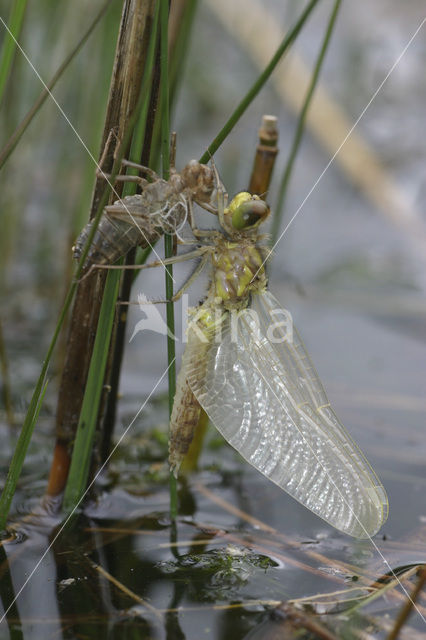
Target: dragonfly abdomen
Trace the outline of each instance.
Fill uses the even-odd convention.
[[[178,385],[174,403],[170,426],[169,451],[169,462],[171,471],[177,476],[178,471],[183,459],[187,453],[193,439],[200,416],[201,407],[191,390],[186,380],[180,385],[178,377]]]
[[[189,448],[194,436],[200,418],[201,406],[190,388],[187,378],[187,372],[193,370],[195,362],[203,372],[214,331],[214,325],[209,326],[209,309],[206,305],[205,316],[203,315],[204,305],[198,310],[201,318],[197,323],[194,319],[188,328],[188,340],[182,360],[181,368],[177,378],[176,390],[170,424],[169,451],[169,462],[171,470],[177,475],[180,465]]]

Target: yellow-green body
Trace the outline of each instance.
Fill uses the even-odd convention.
[[[242,191],[231,202],[225,211],[224,230],[226,234],[213,231],[210,237],[211,281],[206,300],[197,308],[191,309],[187,335],[187,343],[176,385],[176,391],[170,425],[169,462],[176,475],[180,464],[190,445],[199,419],[201,409],[186,380],[186,370],[192,367],[192,359],[196,358],[198,363],[203,362],[208,351],[209,344],[214,340],[227,311],[243,309],[248,305],[251,294],[265,289],[267,284],[262,248],[257,246],[258,236],[256,223],[250,230],[236,229],[233,225],[242,223],[236,219],[239,213],[245,213],[244,207],[249,208],[253,204],[260,207],[264,217],[255,221],[260,222],[270,212],[266,204],[257,197]]]

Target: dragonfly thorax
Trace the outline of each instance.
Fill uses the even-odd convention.
[[[248,302],[251,293],[265,290],[267,282],[261,253],[252,240],[246,239],[237,243],[220,238],[217,245],[212,257],[213,269],[212,294],[215,298],[219,298],[226,308],[245,307]]]

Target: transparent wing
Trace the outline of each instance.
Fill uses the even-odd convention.
[[[386,519],[388,508],[386,493],[371,467],[332,410],[309,357],[294,327],[292,339],[288,332],[291,327],[288,316],[271,293],[265,293],[253,296],[252,308],[240,312],[236,322],[231,323],[230,317],[224,322],[220,341],[211,341],[206,358],[192,359],[191,366],[187,368],[187,379],[197,399],[216,427],[230,444],[253,466],[312,511],[338,529],[352,536],[363,538],[374,535]],[[257,322],[252,311],[256,312]]]

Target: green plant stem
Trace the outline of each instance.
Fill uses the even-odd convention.
[[[181,22],[174,49],[170,53],[169,85],[170,89],[170,103],[173,107],[176,103],[176,99],[185,64],[187,51],[189,47],[190,39],[190,35],[197,7],[199,0],[187,0],[185,7],[185,11],[183,19]]]
[[[74,508],[83,497],[90,469],[91,456],[93,441],[99,410],[108,359],[108,355],[115,315],[118,287],[121,276],[121,271],[109,271],[107,278],[89,370],[77,432],[75,445],[73,450],[71,464],[64,497],[64,507],[69,511]],[[146,121],[150,99],[150,83],[154,61],[159,17],[157,9],[154,17],[147,54],[145,70],[141,81],[138,101],[134,111],[129,120],[129,125],[120,148],[117,159],[114,163],[113,171],[121,165],[122,149],[127,148],[129,137],[133,134],[132,147],[132,152],[140,157],[146,125]],[[92,225],[96,228],[100,218],[97,212]],[[89,248],[91,243],[90,236],[84,248]],[[129,193],[125,186],[124,193]],[[112,177],[109,182],[113,183]]]
[[[95,433],[99,405],[108,357],[108,347],[111,337],[115,313],[114,313],[120,278],[120,271],[113,270],[108,272],[101,308],[85,393],[81,410],[68,479],[64,496],[64,507],[66,511],[71,511],[81,499],[85,491],[90,468],[92,450]]]
[[[318,79],[333,30],[341,3],[341,0],[336,0],[331,13],[322,45],[321,46],[311,79],[298,120],[296,129],[286,165],[280,186],[271,229],[271,240],[273,247],[277,240],[284,210],[284,205],[289,182],[303,135],[307,113],[312,100]]]
[[[168,27],[169,5],[168,0],[160,0],[160,98],[161,120],[161,140],[162,168],[163,178],[168,181],[169,177],[170,167],[169,158],[170,130],[169,115],[169,88],[168,65]]]
[[[9,468],[5,484],[0,499],[0,529],[4,529],[11,504],[16,488],[17,482],[21,473],[27,450],[40,409],[46,388],[46,376],[51,357],[63,323],[72,300],[77,284],[73,283],[68,292],[53,336],[50,344],[35,388],[27,412]]]
[[[74,279],[68,291],[50,344],[24,420],[19,439],[11,462],[3,491],[0,498],[0,529],[5,526],[11,503],[22,468],[27,450],[42,401],[42,391],[44,394],[44,383],[52,355],[60,332],[74,296],[90,246],[108,200],[111,188],[120,167],[123,151],[127,146],[140,110],[146,97],[141,91],[137,104],[129,120],[127,129],[116,155],[116,159],[112,168],[109,181],[100,200],[85,247],[83,249],[75,274]]]
[[[169,6],[168,0],[160,0],[160,94],[161,116],[161,142],[163,175],[164,179],[169,179],[170,167],[169,147],[170,141],[169,108],[168,44],[168,28]],[[175,329],[173,295],[173,273],[172,266],[168,265],[165,270],[166,309],[166,315],[168,331],[167,341],[168,369],[168,386],[169,416],[171,416],[175,392],[176,381],[175,348],[174,337]],[[172,520],[177,517],[177,492],[176,479],[171,472],[169,485],[170,493],[170,513]],[[172,235],[164,234],[165,259],[172,256],[174,248]]]
[[[49,83],[47,83],[36,101],[16,129],[3,148],[0,153],[0,170],[17,145],[23,134],[41,107],[64,72],[83,46],[101,19],[113,0],[106,0],[106,1],[97,15],[75,47],[60,66],[52,78]]]
[[[0,104],[3,97],[4,91],[9,75],[13,59],[14,53],[16,49],[16,42],[19,36],[27,3],[27,0],[15,0],[13,3],[10,14],[8,25],[9,32],[5,36],[0,56]]]
[[[154,16],[146,59],[146,69],[151,71],[142,75],[141,93],[147,97],[142,104],[137,122],[134,131],[129,155],[129,159],[137,163],[148,164],[144,157],[152,141],[152,133],[148,116],[157,92],[155,84],[154,69],[154,62],[157,49],[157,42],[159,7],[158,3],[154,12]],[[111,444],[116,418],[116,411],[121,367],[123,355],[128,314],[122,306],[120,312],[117,316],[117,324],[114,331],[114,344],[111,364],[107,373],[110,390],[108,396],[102,426],[102,437],[100,445],[100,460],[103,465],[108,460],[111,450]],[[119,301],[128,301],[130,297],[131,287],[138,273],[128,270],[124,272],[119,291]],[[136,183],[124,183],[122,196],[136,194],[137,187]],[[126,265],[135,263],[136,249],[132,249],[127,255],[124,262]],[[127,173],[131,175],[138,175],[137,169],[127,166]],[[152,249],[149,245],[143,253],[147,257]],[[139,263],[143,264],[145,260]]]
[[[282,41],[272,59],[242,100],[224,126],[205,152],[200,159],[200,163],[207,163],[211,158],[257,95],[269,78],[278,63],[286,51],[296,38],[316,4],[318,4],[319,0],[311,0],[294,26],[291,28]]]
[[[167,265],[165,271],[166,282],[165,280],[166,299],[169,301],[166,304],[166,318],[168,330],[167,343],[168,363],[169,367],[168,372],[168,388],[169,410],[169,416],[171,416],[176,388],[176,363],[174,335],[175,335],[174,304],[171,300],[173,293],[173,280],[172,265]],[[176,479],[173,473],[170,473],[170,514],[172,519],[177,518],[177,486]],[[173,256],[173,236],[166,234],[164,239],[165,253],[166,258]]]

